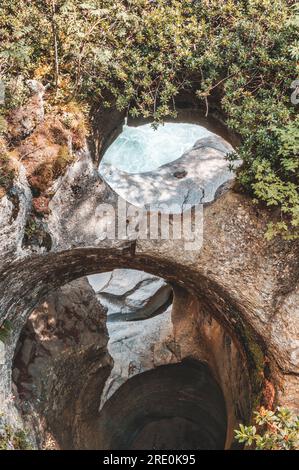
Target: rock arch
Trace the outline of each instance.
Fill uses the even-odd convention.
[[[100,178],[91,155],[87,149],[78,154],[77,160],[54,186],[54,194],[50,206],[51,211],[45,229],[52,243],[37,247],[22,243],[31,203],[30,190],[22,167],[15,185],[18,202],[16,207],[5,197],[1,199],[0,216],[5,224],[0,230],[0,253],[1,257],[0,278],[0,324],[5,333],[5,351],[2,355],[0,391],[3,406],[12,409],[10,404],[6,404],[11,391],[11,364],[17,339],[28,314],[50,293],[58,287],[82,276],[121,267],[139,269],[162,277],[177,286],[179,298],[184,298],[181,289],[191,295],[190,302],[198,302],[200,306],[194,310],[204,312],[204,317],[215,319],[234,342],[248,369],[253,400],[264,392],[273,405],[274,387],[277,392],[277,401],[298,409],[298,380],[299,374],[298,333],[298,243],[281,240],[266,241],[264,235],[269,216],[266,210],[253,205],[249,198],[230,189],[222,194],[214,202],[204,206],[203,246],[194,251],[187,253],[181,240],[169,244],[151,240],[121,241],[98,240],[96,229],[99,219],[95,209],[102,203],[116,204],[116,196]],[[111,114],[111,124],[95,146],[99,152],[112,135],[123,117]],[[105,114],[102,120],[102,129],[105,124]]]

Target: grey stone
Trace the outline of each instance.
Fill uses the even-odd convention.
[[[129,174],[110,165],[102,162],[99,170],[101,175],[107,182],[111,188],[125,200],[138,207],[145,207],[150,206],[152,210],[160,208],[166,212],[165,205],[175,213],[180,212],[188,205],[210,202],[214,199],[215,193],[222,184],[234,178],[234,173],[229,168],[228,162],[225,158],[227,154],[233,152],[233,148],[219,136],[215,135],[204,137],[195,143],[192,149],[188,151],[175,161],[162,166],[155,171],[138,174]],[[236,168],[241,162],[236,162]]]

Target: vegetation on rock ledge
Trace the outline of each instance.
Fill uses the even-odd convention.
[[[175,113],[175,96],[183,89],[192,89],[208,112],[217,104],[226,117],[227,126],[242,138],[238,153],[245,162],[238,176],[243,188],[259,201],[276,210],[276,222],[269,228],[268,237],[279,233],[291,238],[298,237],[299,217],[299,182],[298,159],[299,124],[296,105],[290,103],[291,84],[298,76],[299,47],[298,42],[299,16],[298,2],[283,0],[262,0],[236,1],[200,0],[192,2],[185,0],[158,0],[149,2],[145,0],[57,0],[51,1],[2,0],[0,10],[1,47],[0,56],[0,78],[6,82],[7,96],[3,115],[23,101],[25,94],[21,78],[34,78],[51,85],[49,97],[52,104],[75,99],[90,103],[99,102],[107,106],[114,105],[134,116],[152,117],[156,123]]]
[[[12,329],[12,326],[9,320],[5,320],[3,324],[0,327],[0,342],[1,340],[4,344],[6,342],[9,337],[10,334]]]

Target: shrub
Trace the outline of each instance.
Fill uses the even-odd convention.
[[[299,416],[292,415],[291,411],[282,407],[277,407],[275,412],[262,408],[257,412],[255,412],[255,424],[257,425],[249,426],[239,425],[239,429],[235,431],[235,435],[238,442],[243,443],[249,448],[259,450],[299,450]]]

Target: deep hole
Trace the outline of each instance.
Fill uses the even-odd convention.
[[[229,141],[221,137],[212,126],[201,120],[195,124],[191,122],[182,122],[178,121],[168,122],[155,128],[152,124],[142,122],[137,125],[128,125],[126,120],[117,137],[106,150],[104,154],[98,169],[100,175],[113,190],[123,199],[138,207],[149,208],[153,211],[161,210],[167,213],[184,211],[187,207],[212,202],[219,188],[232,181],[235,175],[234,170],[240,165],[240,161],[236,161],[229,166],[226,156],[235,152]]]
[[[99,425],[99,432],[101,448],[106,449],[193,449],[224,449],[227,422],[225,404],[222,393],[217,383],[206,365],[194,362],[184,362],[180,364],[162,366],[134,377],[125,383],[112,397],[105,405],[100,415]]]

